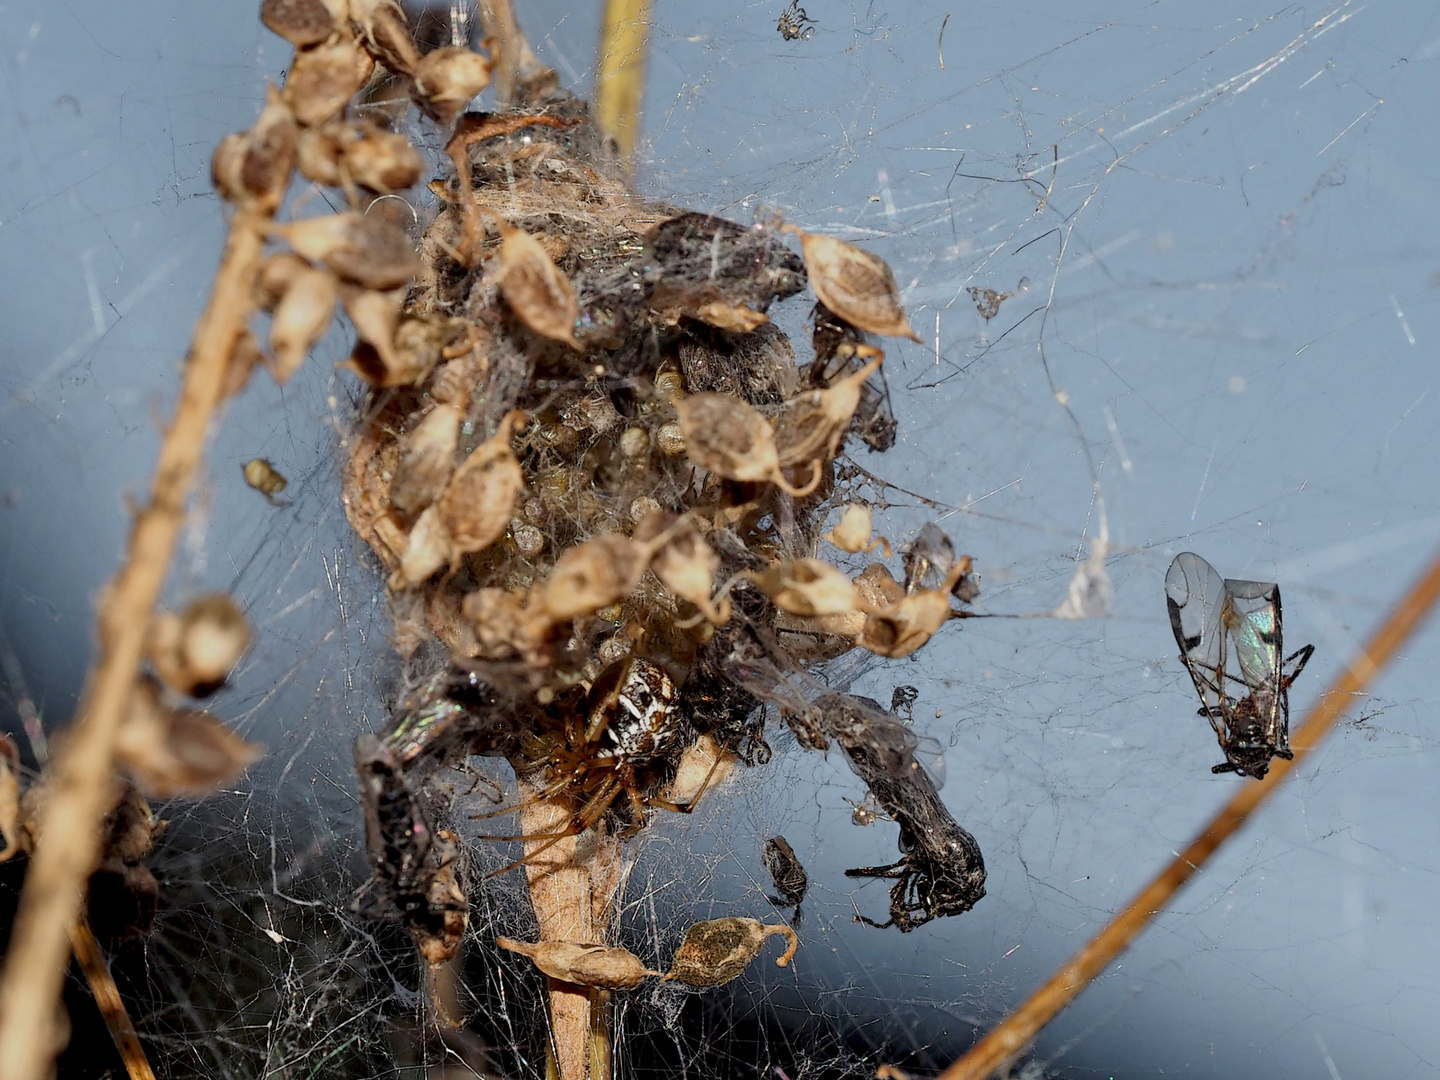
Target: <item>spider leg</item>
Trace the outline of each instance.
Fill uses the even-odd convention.
[[[650,796],[647,801],[651,805],[659,807],[674,812],[688,814],[693,813],[701,798],[708,789],[723,758],[723,752],[717,752],[707,773],[699,789],[689,802],[683,804],[675,802],[658,795]]]
[[[502,874],[532,861],[563,839],[580,834],[597,822],[619,793],[618,783],[613,776],[605,781],[593,797],[573,816],[570,828],[557,834],[546,834],[495,839],[528,840],[545,838],[546,842],[516,861],[486,875],[487,879]]]

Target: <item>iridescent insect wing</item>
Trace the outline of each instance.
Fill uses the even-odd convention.
[[[1251,696],[1256,713],[1273,741],[1278,735],[1277,727],[1281,717],[1281,664],[1283,653],[1281,609],[1279,587],[1274,583],[1227,579],[1225,583],[1227,598],[1224,614],[1224,621],[1230,645],[1239,669],[1239,676]]]
[[[1194,553],[1184,551],[1174,559],[1166,575],[1167,607],[1182,661],[1190,672],[1205,709],[1214,717],[1222,711],[1227,700],[1224,688],[1226,637],[1222,616],[1226,598],[1225,581],[1211,565]]]

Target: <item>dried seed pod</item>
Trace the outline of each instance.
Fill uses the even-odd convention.
[[[343,25],[348,15],[348,3],[344,0],[263,0],[260,11],[260,19],[265,26],[297,47],[311,46],[325,41]]]
[[[886,609],[868,615],[863,629],[856,639],[858,645],[886,658],[903,658],[919,648],[954,614],[950,605],[950,589],[970,573],[972,562],[969,556],[962,556],[951,570],[941,588],[917,590]]]
[[[670,592],[696,606],[707,620],[718,625],[727,623],[733,611],[728,597],[722,597],[717,605],[710,599],[722,561],[713,549],[696,531],[688,530],[679,533],[655,554],[650,568]]]
[[[665,455],[671,457],[679,457],[686,454],[686,445],[682,425],[674,420],[662,425],[656,430],[654,439],[656,447]],[[633,428],[626,432],[627,437],[633,431],[639,431],[643,433],[643,429]],[[639,445],[638,440],[632,439],[632,445]]]
[[[761,573],[748,573],[743,576],[751,580],[782,610],[801,616],[844,615],[863,607],[864,602],[848,578],[836,568],[820,560],[808,559],[780,562]]]
[[[854,579],[853,584],[870,610],[884,609],[900,602],[907,595],[904,586],[895,579],[886,566],[880,563],[873,563]]]
[[[719,986],[739,976],[759,952],[766,938],[775,935],[785,936],[788,943],[787,951],[775,961],[778,967],[787,966],[798,948],[798,938],[790,927],[783,925],[765,925],[752,918],[728,917],[696,923],[688,928],[684,940],[674,955],[670,972],[665,977],[697,987]]]
[[[244,389],[255,367],[264,363],[266,358],[252,330],[246,326],[236,340],[226,372],[225,382],[222,388],[222,398],[232,397]]]
[[[578,351],[583,348],[574,337],[574,328],[579,318],[579,305],[570,282],[553,263],[540,241],[523,230],[498,221],[502,239],[499,256],[498,284],[506,300],[519,318],[531,330],[545,337],[565,343]]]
[[[232,600],[224,594],[211,594],[195,599],[181,614],[167,613],[156,616],[150,632],[149,655],[156,672],[167,685],[178,692],[197,697],[205,696],[222,686],[232,668],[249,644],[250,632],[247,620]]]
[[[334,275],[324,270],[306,268],[295,276],[273,313],[269,342],[274,355],[268,369],[277,383],[284,384],[298,371],[312,347],[326,334],[333,317],[338,289]]]
[[[625,949],[592,944],[551,941],[530,944],[499,936],[495,943],[503,948],[529,957],[540,971],[550,978],[580,986],[611,990],[628,990],[636,988],[648,977],[659,977],[661,973],[647,969],[637,956]]]
[[[341,293],[348,315],[356,330],[358,342],[347,366],[373,385],[384,388],[414,384],[415,374],[397,353],[394,342],[405,292],[404,288],[382,291],[342,286]]]
[[[849,243],[827,236],[805,232],[792,225],[785,225],[782,230],[794,233],[800,238],[807,275],[818,298],[834,314],[859,329],[883,335],[907,337],[917,342],[922,340],[908,324],[893,273],[883,259]]]
[[[368,81],[374,69],[374,60],[352,40],[343,36],[331,41],[297,51],[288,73],[283,94],[297,121],[303,126],[317,126],[328,122],[341,114],[351,99]]]
[[[772,430],[765,418],[746,402],[727,394],[699,393],[676,402],[687,455],[700,467],[731,480],[773,483],[787,493],[799,497],[814,492],[823,475],[820,462],[814,463],[814,475],[809,484],[801,489],[793,488],[781,473]]]
[[[852,554],[868,553],[883,545],[886,555],[890,556],[890,545],[883,537],[872,540],[872,517],[870,508],[862,504],[849,504],[845,508],[840,521],[833,529],[823,534],[821,538],[842,550]]]
[[[455,470],[455,456],[464,415],[462,410],[453,405],[439,404],[402,440],[401,457],[390,490],[390,504],[404,515],[416,515],[436,500]]]
[[[409,187],[417,182],[424,170],[423,159],[405,136],[368,123],[331,122],[320,128],[307,128],[301,132],[297,145],[297,163],[302,175],[318,183],[335,186],[353,183],[378,192],[395,192]]]
[[[747,333],[770,321],[768,316],[743,304],[731,305],[717,300],[700,305],[688,313],[708,324],[729,331]]]
[[[391,376],[403,380],[403,384],[412,385],[420,384],[440,362],[446,330],[444,324],[429,318],[401,318],[395,331]]]
[[[536,629],[528,618],[523,608],[524,594],[498,588],[483,588],[467,594],[462,605],[462,613],[473,625],[480,657],[499,661],[511,659],[516,655],[527,657],[533,653],[537,640],[531,629]]]
[[[296,252],[310,260],[324,263],[344,281],[369,289],[384,290],[406,285],[420,269],[420,261],[409,238],[402,229],[379,217],[350,212],[304,219],[275,227],[275,231],[289,242]]]
[[[411,33],[407,19],[399,4],[393,0],[350,0],[351,16],[363,31],[365,45],[375,58],[397,73],[411,75],[421,58],[418,47]]]
[[[230,135],[221,140],[212,159],[212,182],[223,197],[237,205],[253,206],[266,211],[273,211],[279,206],[288,187],[295,160],[297,129],[295,119],[278,94],[272,90],[266,105],[250,131]]]
[[[463,554],[482,550],[504,535],[524,483],[521,467],[510,446],[515,428],[526,420],[523,412],[513,410],[501,419],[495,436],[478,446],[457,469],[435,504],[453,547],[452,564]]]
[[[410,531],[398,569],[390,576],[389,587],[394,591],[411,587],[424,581],[448,563],[452,556],[450,537],[443,523],[437,506],[432,504],[421,513]]]
[[[257,307],[268,313],[273,312],[298,275],[311,269],[310,264],[295,253],[286,251],[270,255],[262,261],[252,289],[252,296]]]
[[[787,468],[818,459],[831,460],[837,455],[841,443],[848,432],[866,380],[878,369],[884,358],[883,352],[868,346],[845,343],[836,353],[842,356],[847,348],[859,355],[872,357],[865,366],[826,389],[807,392],[787,402],[775,422],[775,440],[780,467]]]
[[[246,463],[243,469],[243,475],[247,484],[273,501],[272,496],[284,490],[288,484],[287,478],[277,471],[267,459],[257,458]]]
[[[118,733],[115,748],[116,757],[146,795],[159,798],[206,796],[228,782],[264,754],[262,747],[246,742],[209,713],[185,709],[169,709],[160,702],[158,683],[144,679],[135,689],[130,710]]]
[[[438,402],[463,406],[467,405],[484,372],[484,364],[473,352],[450,360],[439,367],[430,386],[431,397]]]
[[[489,83],[491,67],[489,59],[465,47],[449,46],[434,49],[418,61],[413,70],[415,98],[423,110],[442,126],[448,126]]]
[[[652,552],[652,548],[617,534],[606,534],[569,549],[560,558],[538,593],[538,608],[549,619],[556,622],[590,614],[628,597],[635,589],[648,566]]]

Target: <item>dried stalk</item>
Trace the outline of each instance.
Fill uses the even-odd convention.
[[[1293,760],[1273,759],[1267,778],[1245,784],[1200,834],[1130,904],[1022,1004],[965,1055],[940,1074],[939,1080],[984,1080],[1024,1050],[1043,1027],[1061,1011],[1126,948],[1183,885],[1316,748],[1343,715],[1353,699],[1374,680],[1440,597],[1440,555],[1438,551],[1424,575],[1404,596],[1366,646],[1318,700],[1292,738]]]
[[[40,821],[38,842],[28,871],[0,984],[0,1075],[10,1080],[39,1080],[48,1074],[55,1049],[52,1020],[69,958],[69,934],[80,913],[86,882],[98,859],[102,821],[117,796],[112,749],[132,695],[150,621],[164,583],[212,416],[221,400],[232,353],[251,308],[250,288],[261,254],[269,214],[240,209],[233,220],[208,307],[196,327],[173,422],[162,441],[149,504],[136,516],[125,564],[102,597],[98,620],[99,650],[82,703],[46,787],[50,793]]]
[[[122,999],[110,973],[108,965],[88,922],[83,913],[71,932],[71,940],[76,958],[89,983],[93,996],[120,1053],[130,1080],[156,1080]]]
[[[650,0],[606,0],[605,4],[597,65],[595,104],[597,118],[603,131],[614,140],[627,167],[632,164],[639,131],[639,110],[643,92],[651,6]]]

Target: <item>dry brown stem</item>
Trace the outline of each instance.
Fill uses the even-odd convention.
[[[130,1080],[156,1080],[101,950],[86,919],[82,915],[71,931],[71,940],[75,955],[89,983],[93,996],[120,1053]]]
[[[1246,783],[1189,845],[1139,893],[1131,903],[1023,1003],[964,1056],[940,1074],[939,1080],[984,1080],[1024,1050],[1043,1027],[1063,1009],[1120,954],[1183,885],[1318,746],[1356,697],[1374,680],[1440,597],[1440,555],[1438,551],[1422,578],[1403,597],[1364,648],[1318,700],[1292,738],[1293,760],[1273,759],[1266,779]]]
[[[126,562],[101,599],[98,620],[99,652],[65,746],[55,760],[38,841],[27,875],[0,984],[0,1075],[10,1080],[39,1080],[49,1073],[54,1045],[52,1019],[67,966],[70,932],[80,912],[86,882],[98,859],[101,822],[117,795],[113,756],[116,737],[132,695],[152,615],[164,582],[212,416],[222,397],[232,353],[251,309],[251,285],[258,268],[269,215],[241,208],[233,220],[208,307],[197,324],[173,421],[162,442],[149,503],[136,517]]]

